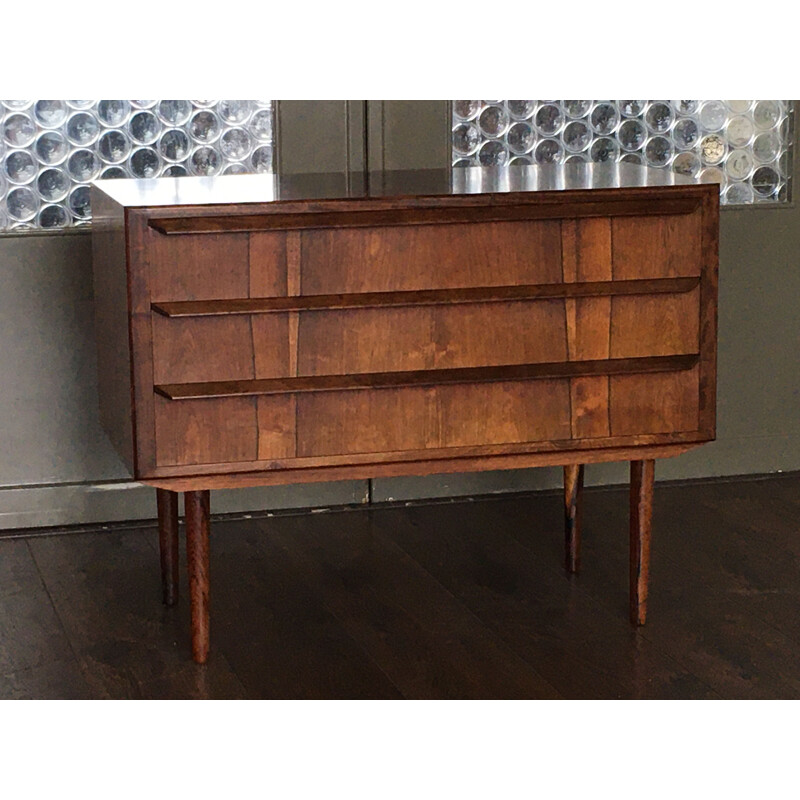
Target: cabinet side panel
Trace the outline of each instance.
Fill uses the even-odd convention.
[[[95,318],[95,336],[97,345],[98,385],[100,405],[100,421],[107,435],[128,469],[134,474],[136,467],[135,459],[128,288],[124,218],[124,209],[101,191],[92,187],[92,250]]]

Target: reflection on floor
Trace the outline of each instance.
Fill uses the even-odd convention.
[[[637,632],[627,622],[627,492],[622,489],[586,490],[582,574],[572,579],[562,569],[562,509],[559,495],[546,493],[214,521],[212,532],[212,657],[204,668],[190,661],[186,586],[177,609],[161,606],[157,533],[153,526],[119,526],[110,530],[41,532],[0,538],[0,698],[800,698],[800,474],[656,487],[649,622]]]

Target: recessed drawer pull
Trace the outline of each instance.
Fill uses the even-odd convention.
[[[376,389],[446,384],[557,378],[592,375],[612,375],[679,371],[691,369],[699,362],[698,354],[685,355],[528,364],[429,370],[341,375],[302,376],[301,377],[197,383],[167,384],[154,386],[156,393],[170,400],[181,400],[295,393]]]
[[[699,285],[699,277],[672,278],[544,284],[410,291],[355,293],[299,296],[168,302],[152,303],[152,310],[166,317],[186,317],[345,309],[352,308],[391,307],[495,302],[576,297],[680,293],[690,292]]]

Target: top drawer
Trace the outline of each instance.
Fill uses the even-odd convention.
[[[395,227],[309,230],[301,232],[300,294],[326,294],[417,290],[555,283],[562,281],[561,260],[561,226],[558,220],[400,226]]]
[[[702,215],[699,207],[694,213],[625,215],[577,220],[571,218],[567,207],[564,218],[458,223],[385,225],[378,227],[328,227],[293,230],[210,232],[167,235],[148,227],[144,251],[149,273],[150,299],[154,302],[275,297],[290,295],[327,295],[548,284],[597,279],[572,273],[567,265],[577,257],[586,262],[604,262],[604,269],[591,268],[586,275],[602,274],[605,281],[698,276],[701,270]]]

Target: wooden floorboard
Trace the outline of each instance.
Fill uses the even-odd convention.
[[[203,668],[191,662],[184,553],[182,557],[180,605],[170,610],[161,605],[157,531],[150,525],[0,538],[0,698],[687,698],[800,698],[800,475],[656,486],[648,625],[635,631],[628,625],[628,500],[624,489],[586,489],[581,575],[571,577],[563,571],[562,503],[556,492],[213,521],[211,546],[212,656]]]

